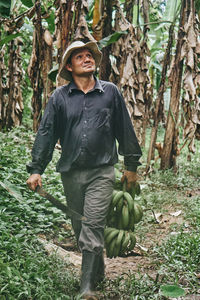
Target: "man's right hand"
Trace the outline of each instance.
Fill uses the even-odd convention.
[[[35,191],[36,188],[39,184],[40,188],[42,186],[42,182],[41,175],[39,174],[32,174],[28,179],[26,182],[28,186],[31,190]]]

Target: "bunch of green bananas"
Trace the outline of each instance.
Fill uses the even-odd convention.
[[[107,218],[107,225],[111,227],[114,227],[118,229],[121,229],[134,231],[134,225],[138,223],[139,223],[142,218],[143,214],[143,212],[142,208],[138,202],[134,200],[136,193],[137,195],[140,191],[139,184],[137,184],[137,191],[135,187],[134,186],[131,194],[128,192],[124,190],[114,190],[113,193],[112,200],[109,208],[109,212]]]
[[[107,257],[111,258],[124,255],[126,252],[131,251],[135,247],[136,241],[135,235],[130,231],[126,231],[122,229],[118,229],[111,227],[107,227],[105,230],[104,235],[106,250]]]
[[[123,255],[128,251],[133,250],[136,240],[134,233],[135,224],[139,223],[142,218],[143,214],[143,210],[139,203],[135,199],[135,195],[140,195],[140,186],[137,182],[133,187],[130,193],[126,191],[125,185],[123,186],[123,190],[113,190],[112,200],[109,208],[109,212],[107,218],[107,227],[105,230],[105,235],[104,237],[107,256],[111,258],[116,256]]]

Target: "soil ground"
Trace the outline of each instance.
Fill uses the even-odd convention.
[[[105,257],[106,271],[106,277],[110,279],[114,279],[120,276],[127,276],[131,273],[137,274],[138,272],[148,274],[152,277],[156,276],[155,267],[155,258],[151,256],[151,251],[153,247],[157,244],[161,243],[169,234],[174,234],[171,230],[171,224],[181,224],[183,221],[181,210],[173,211],[168,209],[168,213],[164,215],[159,214],[155,214],[155,224],[151,225],[151,230],[147,234],[142,245],[136,244],[134,250],[129,253],[124,257],[118,257],[110,259],[106,257],[106,252],[104,256]],[[39,237],[40,241],[45,245],[46,250],[51,254],[54,250],[60,256],[64,259],[67,257],[72,265],[80,272],[81,260],[81,254],[75,244],[74,239],[70,238],[60,242],[55,238],[51,240],[43,235]],[[69,225],[62,225],[64,226],[69,229]]]
[[[107,258],[105,252],[104,254],[106,269],[106,278],[112,280],[121,277],[124,279],[134,273],[137,278],[137,274],[148,274],[152,279],[156,279],[157,273],[156,267],[157,265],[156,258],[153,254],[153,249],[157,243],[157,245],[161,244],[170,235],[176,234],[179,232],[172,232],[173,224],[180,225],[184,222],[183,213],[180,207],[174,208],[173,206],[165,208],[166,214],[154,213],[153,212],[154,220],[149,226],[149,230],[145,235],[142,245],[137,243],[134,249],[124,257],[118,257],[111,259]],[[56,237],[50,239],[44,235],[37,236],[49,254],[55,253],[61,258],[69,263],[69,267],[80,276],[81,264],[81,254],[78,250],[74,237],[68,238],[60,243]],[[200,300],[200,295],[186,295],[183,300]],[[111,290],[109,300],[120,300],[119,297],[113,296]],[[71,230],[71,225],[67,224],[63,224],[63,227],[67,230]],[[106,299],[99,293],[98,293],[99,299],[104,300]]]

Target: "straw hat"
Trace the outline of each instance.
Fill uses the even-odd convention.
[[[96,42],[89,42],[85,43],[81,41],[76,41],[71,44],[68,47],[65,52],[63,56],[61,68],[59,72],[59,76],[60,76],[66,80],[69,81],[73,80],[72,79],[71,72],[66,69],[66,66],[67,62],[71,55],[74,50],[79,49],[83,49],[85,48],[90,50],[92,54],[95,61],[96,67],[98,67],[100,63],[102,55],[102,54],[98,47]]]

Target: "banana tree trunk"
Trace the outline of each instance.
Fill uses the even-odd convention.
[[[23,103],[21,87],[22,76],[21,69],[20,41],[18,39],[12,40],[9,44],[8,48],[9,56],[8,65],[6,65],[4,61],[4,57],[6,52],[6,48],[4,47],[1,49],[0,54],[1,58],[0,59],[0,130],[5,129],[11,129],[12,127],[20,125],[22,120],[23,108]]]
[[[103,56],[102,58],[102,62],[99,73],[100,79],[108,81],[111,73],[111,64],[109,56],[110,55],[111,47],[112,46],[106,46],[102,51]],[[105,12],[105,18],[103,24],[102,33],[103,37],[109,36],[112,32],[112,1],[107,0],[105,3],[105,8],[104,6]]]
[[[43,49],[42,31],[41,16],[41,6],[40,1],[36,1],[35,5],[36,13],[36,17],[34,25],[35,27],[33,35],[33,46],[32,53],[30,61],[28,68],[28,75],[29,75],[33,91],[32,102],[32,108],[33,126],[33,130],[36,132],[38,129],[41,118],[42,100],[43,85],[42,78],[42,63],[44,58]]]
[[[171,74],[170,73],[171,91],[171,96],[168,114],[165,134],[162,154],[161,157],[161,169],[167,169],[176,167],[176,162],[178,138],[178,122],[180,101],[181,85],[182,81],[183,65],[183,57],[181,56],[181,52],[182,46],[184,42],[184,33],[183,28],[187,19],[187,14],[186,5],[188,0],[183,0],[182,3],[179,28],[178,37],[178,42],[177,42],[175,58]]]
[[[126,12],[126,18],[131,24],[133,20],[133,7],[136,1],[134,0],[126,0],[124,4],[124,8]]]
[[[167,68],[170,64],[170,57],[173,40],[174,25],[173,23],[170,27],[169,32],[169,38],[168,43],[164,57],[163,61],[163,65],[160,85],[157,98],[156,98],[154,114],[153,115],[153,121],[154,121],[151,133],[151,137],[147,160],[146,171],[149,169],[151,160],[154,159],[155,145],[157,137],[157,135],[158,125],[161,119],[163,119],[164,111],[164,100],[165,84],[166,80]]]

